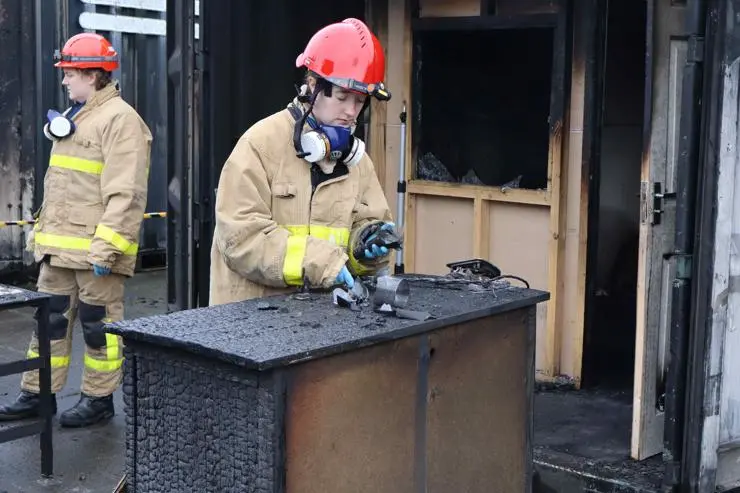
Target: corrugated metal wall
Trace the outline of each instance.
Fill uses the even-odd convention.
[[[50,144],[43,136],[41,119],[49,107],[63,109],[70,105],[60,87],[61,73],[52,65],[52,54],[70,36],[83,31],[95,31],[107,37],[121,54],[121,68],[113,74],[120,83],[123,98],[134,106],[148,124],[154,136],[147,211],[153,212],[166,211],[166,124],[167,120],[165,20],[166,0],[0,0],[0,77],[0,220],[28,219],[41,201],[41,181],[47,165]],[[0,274],[19,269],[24,265],[24,228],[13,226],[0,229]],[[140,240],[141,256],[164,255],[166,248],[166,224],[163,218],[145,220]],[[31,261],[25,254],[25,266]]]

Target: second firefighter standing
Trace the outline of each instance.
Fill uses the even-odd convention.
[[[48,170],[44,178],[44,199],[28,247],[40,264],[38,291],[50,294],[49,327],[51,342],[52,393],[57,394],[66,384],[71,355],[72,327],[79,316],[86,346],[81,393],[78,403],[60,415],[61,426],[81,427],[109,419],[114,415],[112,395],[121,383],[123,357],[120,337],[105,332],[104,323],[123,319],[124,280],[134,275],[140,228],[146,205],[152,136],[148,127],[134,109],[122,99],[111,73],[119,67],[118,54],[111,44],[99,34],[84,33],[71,37],[56,56],[56,66],[64,71],[63,83],[73,103],[63,114],[50,109],[43,132],[53,142]],[[39,381],[38,370],[23,374],[20,393],[13,403],[0,407],[0,422],[37,416],[39,412]],[[28,352],[29,358],[38,355],[38,341],[33,333]],[[52,403],[56,413],[56,398]]]

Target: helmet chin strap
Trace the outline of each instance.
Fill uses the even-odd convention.
[[[304,158],[310,154],[310,153],[304,151],[301,145],[301,135],[306,122],[312,111],[316,99],[318,95],[318,91],[309,94],[308,86],[303,85],[297,99],[301,103],[308,103],[308,109],[300,108],[303,110],[300,118],[296,119],[296,122],[294,126],[293,141],[294,147],[297,153],[297,157]]]

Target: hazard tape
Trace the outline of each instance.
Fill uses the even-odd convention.
[[[36,223],[36,220],[20,220],[16,221],[0,221],[0,228],[11,226],[21,226],[32,225]],[[154,212],[150,213],[144,213],[144,219],[157,218],[163,218],[167,216],[167,212]]]

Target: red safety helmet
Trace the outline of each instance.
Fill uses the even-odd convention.
[[[319,30],[309,41],[305,49],[296,59],[296,67],[305,67],[314,73],[335,85],[354,91],[370,95],[382,100],[389,100],[391,95],[384,87],[383,80],[385,73],[385,59],[383,49],[379,41],[362,21],[354,18],[349,18],[337,23],[331,24]]]
[[[99,34],[84,32],[71,37],[65,44],[61,51],[57,50],[54,52],[55,67],[81,69],[98,68],[110,72],[116,70],[119,66],[118,54],[109,41]]]

